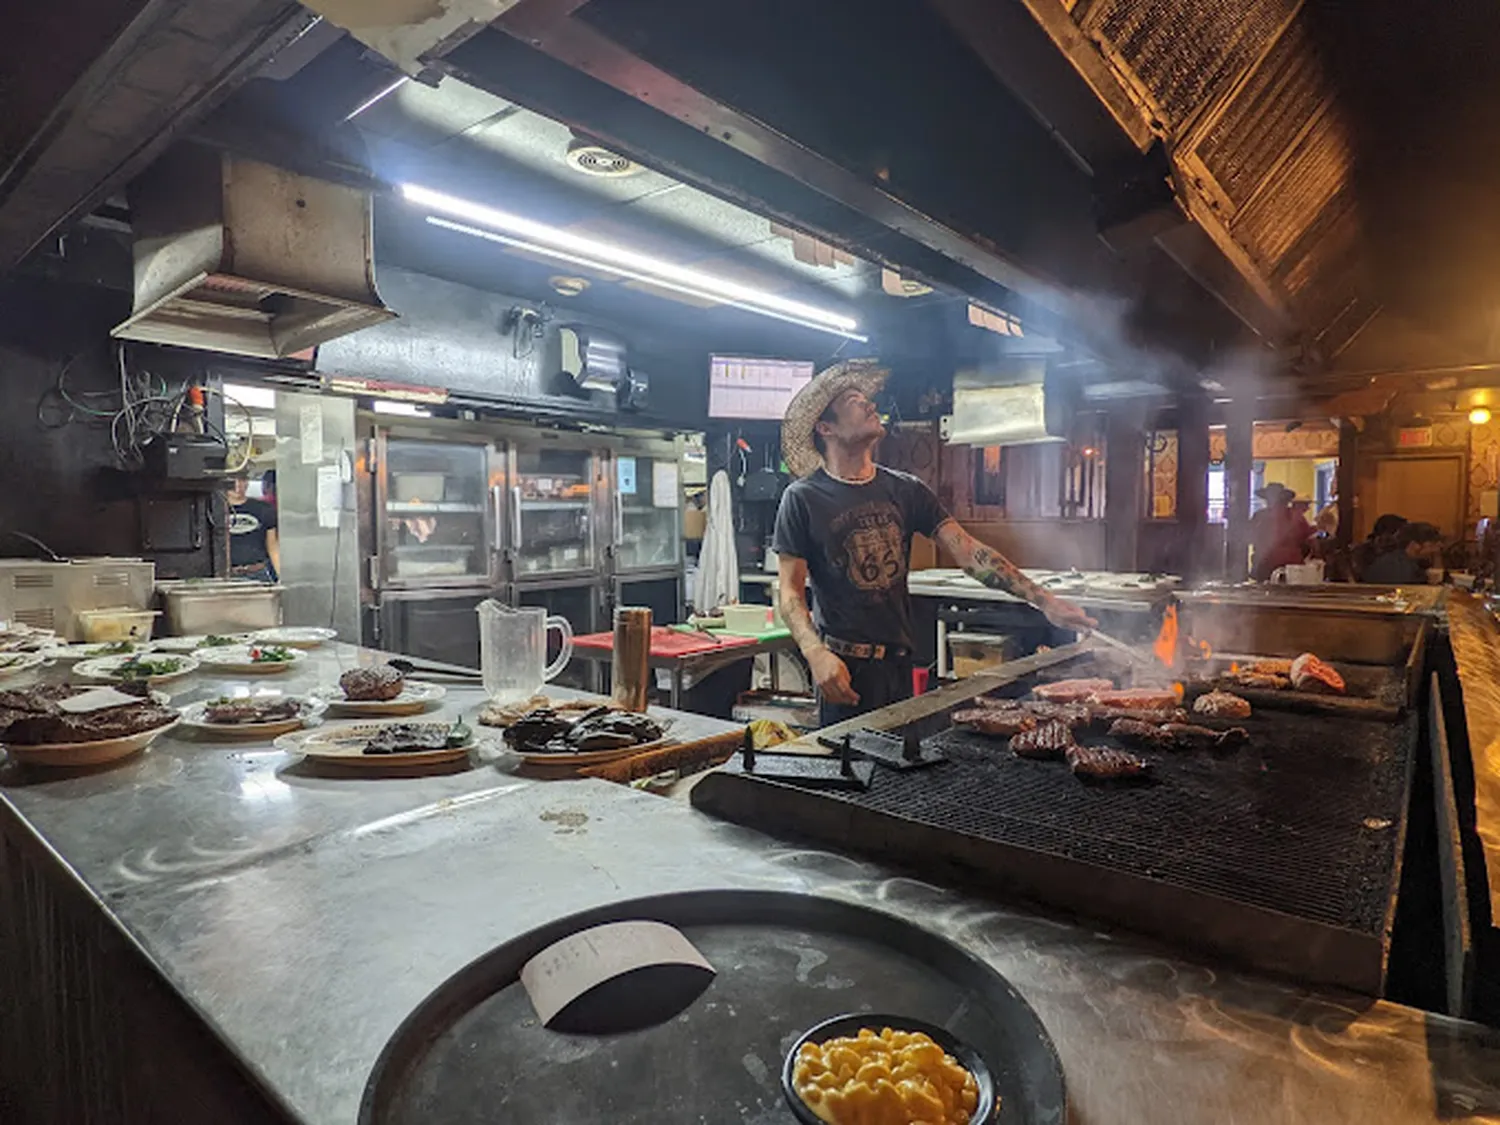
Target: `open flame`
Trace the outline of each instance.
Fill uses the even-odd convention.
[[[1209,642],[1205,641],[1199,641],[1198,646],[1199,652],[1203,660],[1207,661],[1213,656],[1213,649]]]
[[[1182,702],[1185,696],[1185,687],[1183,683],[1175,681],[1172,685],[1172,691],[1176,698],[1179,704]]]
[[[1178,612],[1175,604],[1170,604],[1165,608],[1162,624],[1153,645],[1153,653],[1162,664],[1169,668],[1176,664],[1179,634]]]
[[[1231,674],[1238,674],[1241,670],[1239,663],[1236,661],[1232,661],[1229,670]]]

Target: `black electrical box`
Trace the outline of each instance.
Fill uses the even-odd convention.
[[[225,477],[228,451],[223,439],[208,435],[184,434],[167,434],[155,437],[145,445],[143,452],[145,472],[158,479],[183,482],[191,481],[204,482]]]

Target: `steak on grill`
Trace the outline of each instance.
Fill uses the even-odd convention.
[[[85,713],[68,713],[57,706],[59,701],[91,689],[62,683],[0,693],[0,741],[26,746],[92,742],[124,737],[167,725],[177,719],[177,713],[146,697],[133,703]]]
[[[1215,690],[1204,694],[1194,701],[1192,709],[1194,713],[1214,718],[1248,718],[1251,714],[1252,708],[1248,701],[1231,693],[1219,690]]]
[[[995,736],[1010,737],[1035,728],[1037,724],[1036,717],[1018,708],[994,708],[980,707],[955,712],[952,717],[955,723],[968,726],[981,733]]]
[[[1150,767],[1148,762],[1125,751],[1110,747],[1087,746],[1075,744],[1066,750],[1066,759],[1071,770],[1076,776],[1093,779],[1115,779],[1137,777],[1146,773]]]
[[[1228,674],[1224,678],[1240,687],[1265,690],[1290,690],[1291,682],[1287,675],[1257,672],[1252,670]]]
[[[1122,719],[1135,720],[1154,725],[1158,725],[1164,722],[1188,722],[1189,714],[1179,706],[1166,710],[1156,710],[1132,707],[1094,706],[1090,707],[1090,726],[1099,729],[1107,729],[1116,721]]]
[[[1169,689],[1144,688],[1096,691],[1090,702],[1102,706],[1126,708],[1145,711],[1171,711],[1179,706],[1179,698],[1177,693]]]
[[[1276,659],[1260,659],[1251,663],[1248,670],[1251,674],[1289,677],[1294,661],[1290,659],[1274,658]]]
[[[1076,679],[1038,685],[1032,689],[1032,694],[1039,700],[1055,703],[1076,703],[1086,701],[1098,693],[1112,690],[1115,686],[1113,681],[1105,679]]]
[[[1112,723],[1108,730],[1109,735],[1124,742],[1145,748],[1163,750],[1175,748],[1173,737],[1162,726],[1152,722],[1126,718],[1121,718]]]
[[[1058,757],[1069,748],[1076,745],[1071,728],[1063,721],[1053,720],[1016,735],[1010,741],[1010,749],[1020,757],[1047,759]]]
[[[1176,746],[1183,749],[1201,749],[1205,748],[1228,749],[1248,741],[1249,735],[1245,729],[1237,727],[1221,732],[1197,725],[1174,723],[1168,723],[1161,728],[1171,736]]]
[[[400,695],[404,686],[404,675],[398,670],[388,665],[358,668],[346,672],[340,677],[339,685],[347,699],[353,701],[388,701]]]

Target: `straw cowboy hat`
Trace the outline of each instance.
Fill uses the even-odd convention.
[[[822,458],[813,442],[813,430],[818,419],[837,396],[850,389],[858,389],[871,398],[878,394],[890,374],[873,359],[843,361],[825,370],[812,379],[791,401],[783,418],[782,439],[783,457],[789,470],[799,478],[809,476],[823,464]]]

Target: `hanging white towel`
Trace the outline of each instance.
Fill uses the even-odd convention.
[[[739,572],[733,527],[732,494],[728,474],[721,470],[714,474],[710,484],[708,514],[693,600],[694,607],[700,615],[708,615],[723,605],[739,601]]]

